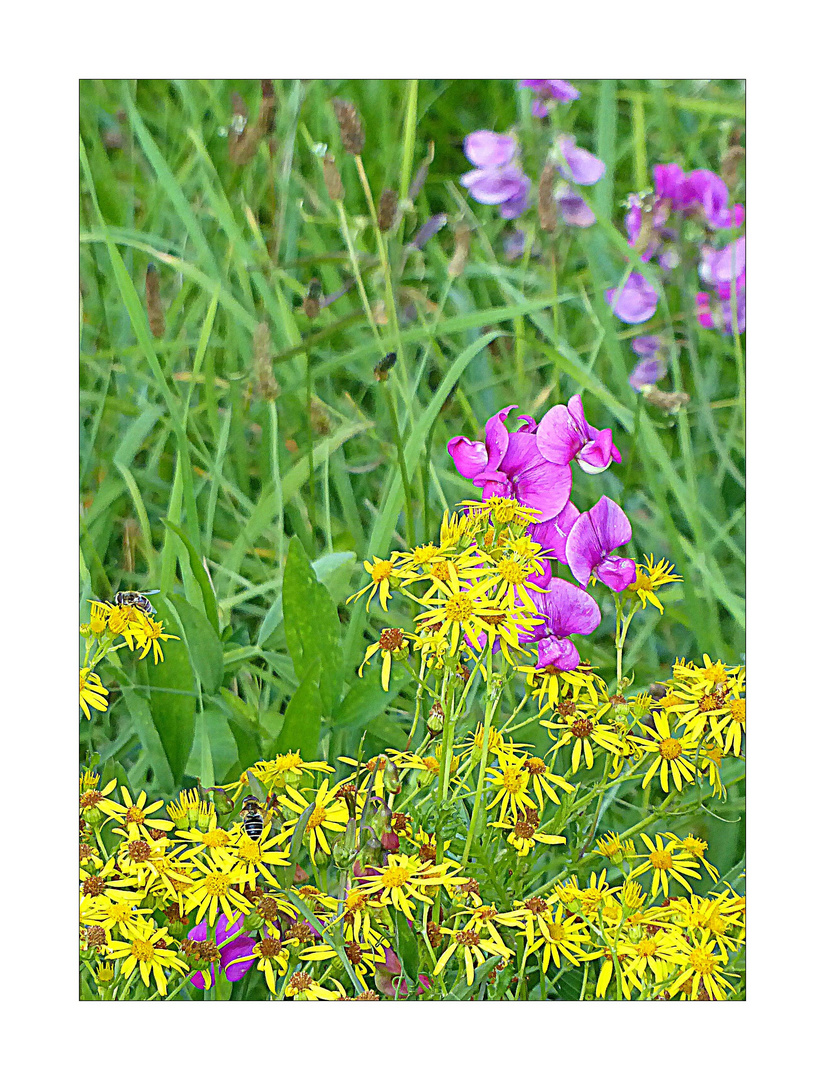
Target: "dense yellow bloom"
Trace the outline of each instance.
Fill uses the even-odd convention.
[[[674,567],[664,559],[655,564],[652,556],[645,556],[643,564],[636,564],[636,577],[634,582],[627,586],[627,591],[637,596],[645,609],[648,600],[663,614],[664,610],[660,601],[655,594],[661,587],[674,582],[682,580],[681,576],[674,573]]]
[[[527,810],[536,810],[536,804],[527,793],[531,778],[529,772],[521,768],[520,764],[506,764],[502,768],[489,770],[490,783],[497,793],[489,805],[488,810],[500,804],[498,821],[503,822],[508,815],[514,818],[519,814],[525,815]]]
[[[654,774],[658,771],[660,784],[664,792],[669,791],[669,775],[678,789],[682,790],[683,783],[691,784],[695,782],[695,766],[690,757],[697,749],[698,739],[689,737],[686,733],[677,737],[671,732],[669,720],[665,712],[659,711],[652,714],[652,720],[655,730],[645,729],[650,733],[648,738],[632,735],[629,739],[654,757],[644,777],[642,787],[646,788]]]
[[[277,847],[278,837],[268,835],[270,826],[268,823],[257,840],[253,839],[242,830],[233,836],[229,851],[245,871],[246,881],[250,888],[256,888],[258,873],[271,885],[278,886],[278,881],[269,871],[268,866],[287,866],[290,862],[288,855]]]
[[[698,879],[702,876],[696,871],[697,862],[687,854],[677,848],[678,841],[672,840],[665,846],[661,834],[655,834],[655,845],[645,833],[641,833],[641,838],[648,850],[647,855],[643,853],[635,857],[646,860],[633,870],[632,876],[637,878],[652,868],[653,878],[652,898],[655,899],[660,889],[667,898],[669,894],[669,875],[681,883],[691,893],[692,887],[687,877]]]
[[[420,601],[428,609],[416,616],[416,622],[420,624],[421,631],[428,629],[435,641],[445,639],[449,641],[450,656],[456,654],[465,634],[469,634],[475,641],[491,627],[488,619],[497,619],[501,614],[500,606],[492,602],[487,595],[489,583],[483,582],[463,588],[448,581],[437,581],[438,592],[427,600]]]
[[[281,803],[295,813],[296,817],[284,823],[283,831],[278,839],[282,842],[292,836],[300,818],[308,808],[312,806],[304,831],[304,843],[308,846],[313,864],[318,846],[327,855],[331,855],[331,848],[325,832],[341,832],[345,830],[349,815],[345,802],[337,794],[340,784],[329,790],[329,781],[325,778],[313,800],[292,787],[288,787],[285,795],[281,796]]]
[[[98,711],[105,711],[108,706],[108,697],[109,691],[103,685],[98,675],[88,667],[82,667],[79,673],[79,695],[80,706],[87,719],[91,720],[90,707]]]
[[[150,815],[163,808],[164,804],[163,800],[157,800],[146,806],[147,796],[145,791],[140,791],[136,803],[132,798],[131,794],[124,784],[120,789],[124,806],[111,802],[106,814],[111,818],[116,818],[121,825],[125,826],[125,832],[129,839],[136,839],[141,836],[149,839],[149,829],[168,831],[173,828],[173,823],[165,818],[151,818]]]
[[[251,910],[251,904],[242,893],[246,880],[246,869],[223,851],[205,852],[203,858],[192,858],[192,866],[201,876],[197,877],[185,897],[185,908],[187,912],[197,910],[195,921],[200,922],[206,916],[209,926],[214,925],[220,910],[225,914],[230,924],[237,920],[239,913],[245,913]]]
[[[270,994],[276,994],[276,979],[275,968],[281,976],[286,974],[289,966],[289,953],[281,941],[279,932],[269,925],[264,935],[253,947],[253,954],[258,961],[256,970],[263,971]]]
[[[452,942],[442,954],[433,971],[434,976],[438,976],[444,969],[455,952],[462,958],[467,984],[472,985],[475,973],[475,966],[485,962],[485,953],[499,956],[506,960],[512,953],[503,943],[499,937],[498,942],[491,937],[483,938],[472,921],[463,929],[442,928],[442,933],[452,936]]]
[[[523,936],[533,935],[533,945],[527,945],[527,957],[542,949],[541,969],[546,972],[551,958],[555,965],[560,966],[566,960],[577,967],[586,955],[583,947],[591,944],[586,927],[573,915],[565,916],[563,904],[558,904],[553,912],[549,908],[541,913],[542,917],[535,919],[529,930],[525,929]]]
[[[293,998],[297,1000],[341,1000],[347,996],[343,986],[334,979],[329,979],[335,986],[336,990],[331,990],[314,979],[306,971],[297,971],[292,976],[285,990],[286,997]]]
[[[683,998],[713,1000],[724,1000],[728,991],[733,989],[731,982],[723,976],[722,969],[727,957],[721,950],[717,952],[719,945],[718,940],[711,940],[711,930],[705,930],[695,939],[678,936],[674,939],[677,952],[677,963],[679,971],[670,984],[672,992],[676,992]]]
[[[566,843],[566,837],[545,833],[539,830],[528,810],[528,816],[520,816],[515,822],[502,820],[491,823],[496,827],[511,830],[506,838],[508,843],[516,849],[518,856],[523,857],[529,854],[535,846],[536,842],[553,845]]]
[[[269,791],[290,786],[297,787],[305,773],[319,772],[332,773],[336,770],[325,762],[304,762],[299,751],[288,751],[277,755],[274,760],[258,762],[247,771],[255,776]],[[235,785],[227,785],[227,790],[235,790],[248,785],[247,773],[243,772]]]
[[[566,694],[574,703],[583,690],[595,706],[598,700],[598,689],[605,685],[589,666],[583,663],[571,671],[563,671],[552,665],[543,668],[527,667],[519,667],[518,670],[526,674],[526,682],[532,689],[532,693],[540,708],[539,716],[556,707]]]
[[[608,832],[598,839],[596,843],[596,849],[605,857],[619,862],[623,859],[631,855],[635,854],[635,846],[631,837],[626,840],[622,840],[615,832]]]
[[[541,720],[540,724],[548,729],[559,748],[573,742],[572,763],[573,773],[577,772],[583,755],[588,770],[594,765],[594,754],[591,741],[613,755],[621,751],[621,740],[609,725],[600,723],[589,709],[578,706],[570,699],[565,699],[556,710],[562,715],[559,721]]]
[[[150,976],[154,978],[159,995],[166,996],[167,989],[166,968],[182,973],[187,972],[188,966],[185,961],[179,954],[163,946],[167,944],[165,927],[158,928],[152,921],[141,920],[136,926],[124,927],[125,942],[112,942],[109,950],[111,958],[123,960],[122,973],[128,978],[137,965],[143,982],[148,988],[150,981]]]
[[[434,865],[428,862],[423,863],[417,855],[389,854],[387,866],[377,874],[359,881],[358,889],[366,897],[376,896],[383,904],[391,905],[415,922],[415,907],[411,900],[417,900],[429,906],[435,899],[430,893],[435,891],[434,887],[448,884],[453,885],[461,884],[466,879],[457,877],[446,863]]]

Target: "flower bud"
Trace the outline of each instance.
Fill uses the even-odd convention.
[[[395,191],[391,189],[384,189],[380,197],[377,213],[377,220],[379,229],[383,232],[389,231],[395,222],[398,208],[398,197]]]
[[[334,158],[330,155],[326,155],[323,159],[323,171],[325,184],[330,198],[334,201],[341,201],[344,197],[344,189],[340,174],[335,164]]]
[[[322,869],[329,865],[330,860],[330,856],[318,846],[316,849],[314,859],[314,863],[317,868]],[[307,841],[305,836],[304,842],[306,845]]]
[[[376,867],[381,865],[383,857],[383,849],[380,841],[375,838],[375,836],[369,835],[362,843],[359,852],[359,861],[362,867]]]
[[[81,624],[79,627],[79,632],[82,637],[87,638],[91,635],[91,627],[87,624]]]
[[[332,845],[332,855],[336,866],[340,869],[347,869],[354,863],[357,852],[357,827],[354,818],[350,816],[345,831],[338,836]]]
[[[86,823],[94,828],[100,825],[104,818],[103,812],[95,805],[90,805],[81,810],[81,816]]]
[[[443,708],[440,702],[436,701],[430,710],[427,722],[427,728],[431,733],[436,734],[442,731],[444,723],[444,713]]]
[[[400,845],[400,841],[398,835],[392,831],[386,831],[381,836],[381,844],[384,850],[393,853],[398,852]]]
[[[397,767],[394,762],[388,760],[384,773],[384,788],[391,794],[398,794],[402,786]]]
[[[256,910],[252,910],[244,915],[243,929],[250,933],[254,933],[260,930],[264,926],[265,921],[262,917]]]

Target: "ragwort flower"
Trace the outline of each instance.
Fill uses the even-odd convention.
[[[87,719],[91,721],[90,706],[97,711],[105,711],[108,706],[108,697],[109,691],[103,685],[98,675],[88,667],[82,667],[79,673],[79,680],[80,706]]]
[[[154,979],[159,994],[166,997],[167,985],[166,968],[183,974],[188,969],[185,960],[175,952],[165,947],[168,943],[166,936],[167,932],[165,927],[158,928],[153,921],[141,920],[136,926],[124,927],[125,941],[113,941],[109,948],[109,954],[112,959],[123,959],[122,972],[127,979],[138,966],[141,979],[146,986],[150,986],[150,977]]]

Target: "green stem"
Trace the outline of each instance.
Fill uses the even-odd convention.
[[[494,713],[500,698],[501,690],[494,692],[491,685],[493,657],[492,650],[488,645],[487,660],[487,676],[485,714],[482,741],[482,752],[479,764],[477,785],[474,802],[462,859],[462,863],[466,866],[481,809],[482,793],[487,765],[489,745],[489,731]]]

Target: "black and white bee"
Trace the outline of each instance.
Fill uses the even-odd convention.
[[[256,798],[250,795],[244,798],[241,811],[242,825],[245,832],[253,841],[257,841],[262,834],[264,826],[264,808]]]
[[[146,594],[135,591],[120,591],[115,594],[113,602],[117,607],[125,607],[129,606],[134,607],[141,611],[147,615],[154,615],[156,610],[148,599],[148,595],[153,595],[160,592],[160,590],[152,590]]]

